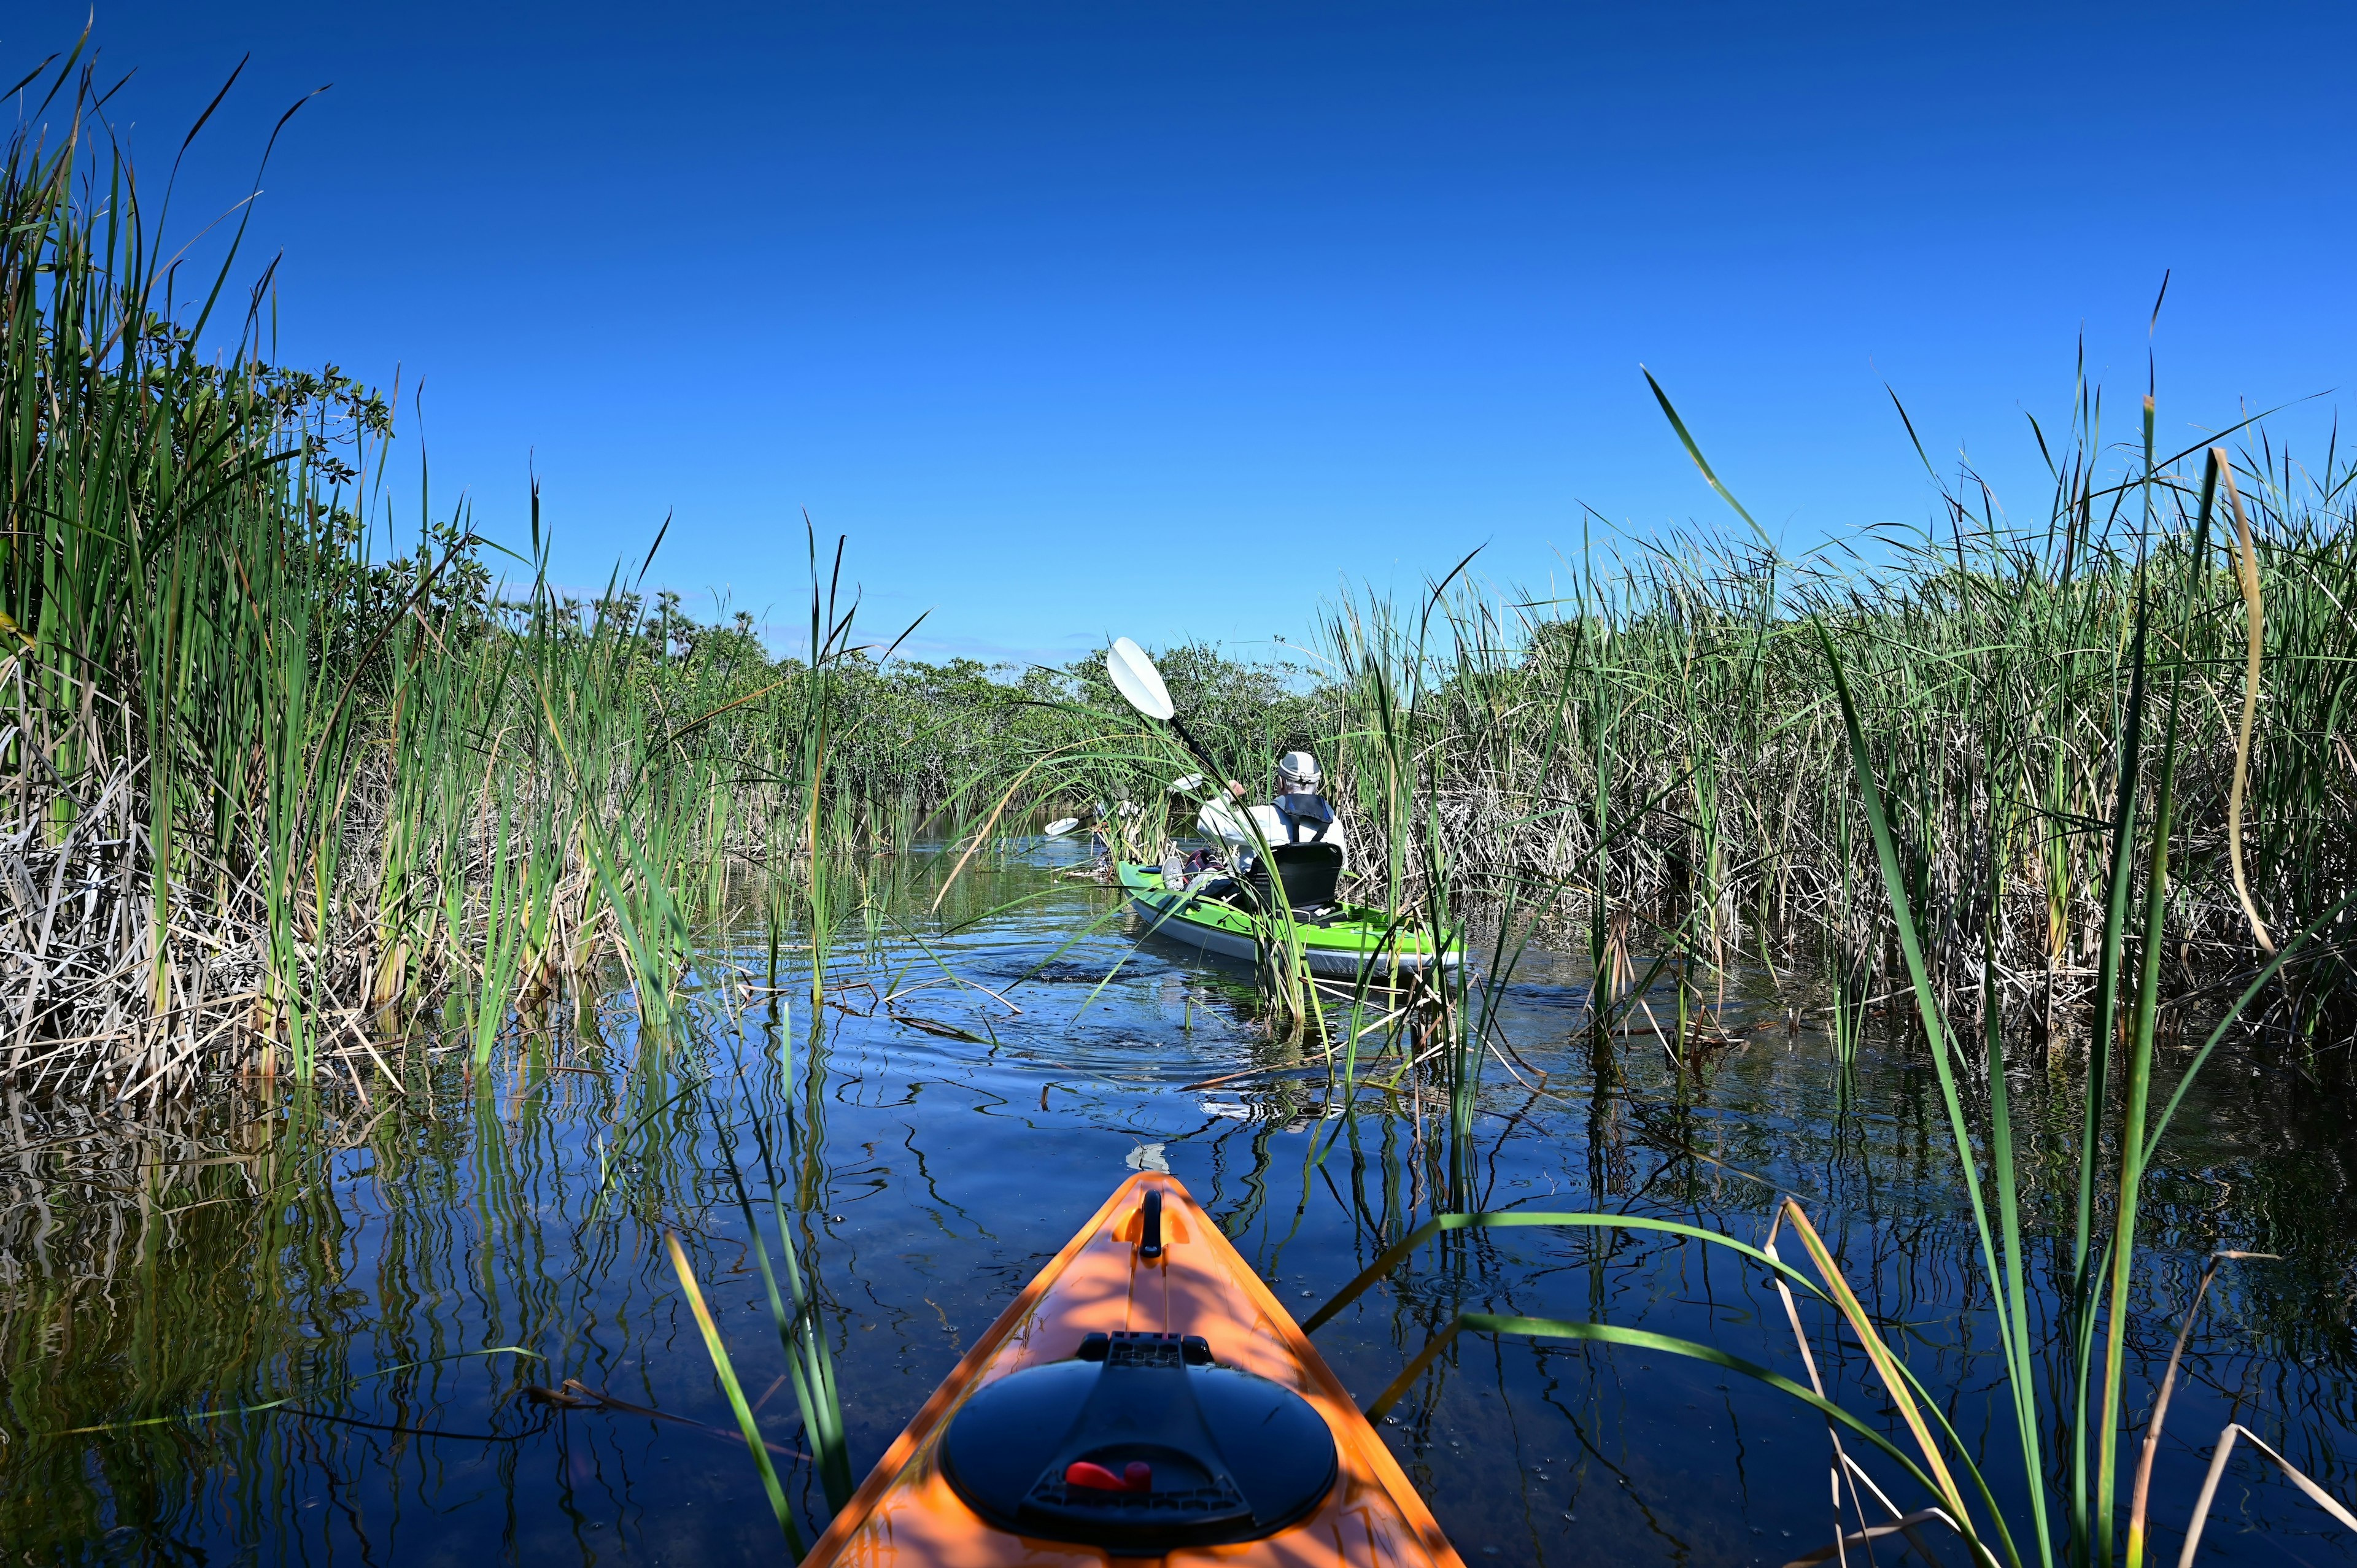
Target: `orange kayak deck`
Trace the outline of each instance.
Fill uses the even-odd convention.
[[[1001,1316],[919,1412],[804,1559],[802,1568],[984,1568],[1010,1564],[1066,1568],[1146,1561],[1172,1564],[1281,1564],[1287,1568],[1464,1568],[1395,1460],[1297,1326],[1174,1176],[1144,1171],[1123,1184]],[[1337,1479],[1312,1512],[1275,1534],[1255,1541],[1179,1548],[1160,1558],[1114,1557],[1103,1547],[1015,1535],[998,1529],[971,1509],[941,1471],[940,1441],[951,1419],[977,1391],[1018,1370],[1073,1358],[1086,1335],[1126,1332],[1200,1335],[1219,1363],[1266,1378],[1305,1399],[1329,1428],[1337,1451]],[[1161,1193],[1163,1248],[1157,1260],[1139,1255],[1146,1195]]]

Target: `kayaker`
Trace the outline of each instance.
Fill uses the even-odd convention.
[[[1297,750],[1286,753],[1277,763],[1278,790],[1270,804],[1243,808],[1244,786],[1233,780],[1226,781],[1230,800],[1215,800],[1203,806],[1197,818],[1199,831],[1222,843],[1238,875],[1247,873],[1257,848],[1252,823],[1259,827],[1259,839],[1273,846],[1287,843],[1329,843],[1342,850],[1344,869],[1350,865],[1345,828],[1321,793],[1322,775],[1312,753]]]

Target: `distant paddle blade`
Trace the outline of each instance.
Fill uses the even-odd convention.
[[[1140,647],[1125,637],[1115,639],[1105,654],[1108,677],[1125,700],[1147,717],[1168,721],[1175,715],[1175,705],[1157,670]]]
[[[1078,826],[1080,820],[1075,817],[1068,817],[1048,823],[1043,832],[1047,836],[1055,837],[1069,833]]]

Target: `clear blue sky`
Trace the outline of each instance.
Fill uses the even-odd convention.
[[[877,624],[932,607],[925,650],[1064,659],[1113,633],[1252,642],[1313,632],[1317,605],[1345,579],[1407,586],[1480,543],[1491,577],[1536,583],[1580,542],[1582,502],[1634,532],[1725,518],[1663,424],[1637,369],[1652,366],[1751,510],[1796,546],[1878,521],[1922,521],[1932,496],[1882,387],[1893,383],[1943,466],[1967,451],[2024,515],[2044,502],[2023,413],[2062,416],[2081,332],[2125,434],[2146,377],[2147,321],[2164,267],[2175,274],[2157,338],[2163,428],[2190,441],[2254,405],[2324,393],[2285,428],[2315,444],[2357,360],[2355,16],[2347,6],[1223,5],[318,5],[99,3],[96,38],[109,65],[140,72],[113,106],[152,182],[239,57],[254,59],[189,157],[175,223],[213,214],[241,194],[271,121],[306,91],[334,83],[291,124],[266,177],[248,263],[278,252],[281,356],[425,387],[425,432],[440,506],[465,491],[490,532],[516,540],[535,465],[567,578],[589,584],[676,516],[653,576],[705,606],[712,590],[787,628],[803,590],[801,509],[843,533]],[[10,77],[79,32],[88,0],[14,0],[0,32]]]

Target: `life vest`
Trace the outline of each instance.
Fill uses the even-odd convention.
[[[1198,814],[1198,827],[1205,835],[1221,841],[1238,865],[1254,852],[1254,829],[1245,820],[1248,815],[1268,844],[1322,843],[1341,847],[1348,866],[1349,848],[1342,823],[1326,800],[1318,796],[1287,794],[1272,802],[1246,808],[1222,799],[1206,802]]]
[[[1329,804],[1321,796],[1289,793],[1276,797],[1273,803],[1274,810],[1284,825],[1287,842],[1294,843],[1326,842],[1328,833],[1335,828],[1336,817]]]

